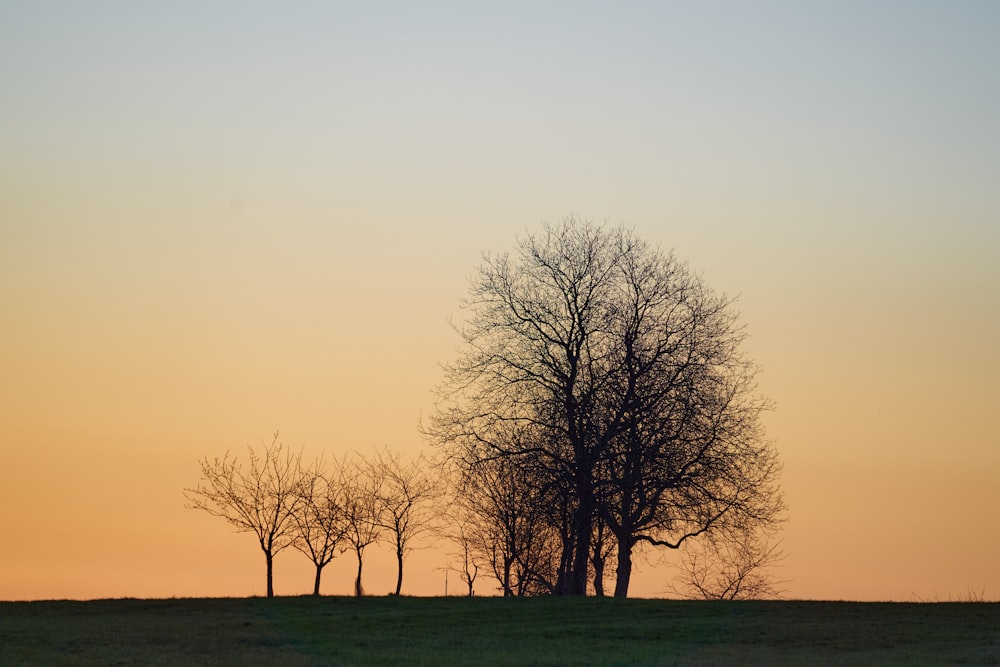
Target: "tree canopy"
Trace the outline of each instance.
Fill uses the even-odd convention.
[[[769,405],[755,390],[756,365],[742,354],[744,334],[731,300],[715,293],[683,263],[621,227],[609,228],[570,218],[521,239],[514,255],[486,256],[470,287],[461,356],[447,368],[439,408],[429,432],[455,463],[474,476],[489,460],[504,459],[530,473],[534,492],[544,491],[550,527],[560,536],[552,587],[558,593],[585,595],[598,528],[610,530],[617,547],[616,595],[626,596],[636,544],[677,549],[684,541],[734,522],[770,524],[779,519],[783,505],[777,481],[781,469],[773,446],[765,439],[759,416]]]

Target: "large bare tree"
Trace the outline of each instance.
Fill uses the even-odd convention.
[[[599,529],[611,530],[617,550],[615,595],[627,596],[633,549],[638,543],[673,548],[740,514],[775,520],[782,507],[776,480],[780,469],[772,446],[763,439],[759,419],[768,402],[756,396],[755,366],[742,357],[743,334],[730,300],[715,294],[682,263],[622,228],[609,229],[571,218],[520,240],[515,256],[485,256],[466,303],[463,355],[449,366],[430,433],[461,466],[501,458],[541,471],[563,502],[552,504],[552,524],[560,528],[561,543],[556,593],[585,594],[595,553],[600,566],[605,540]]]
[[[433,431],[438,440],[457,450],[467,450],[460,458],[530,455],[541,468],[558,471],[572,490],[574,505],[557,591],[585,595],[594,515],[596,508],[594,472],[598,453],[613,434],[592,417],[606,380],[603,361],[608,354],[606,324],[610,319],[607,278],[613,273],[618,253],[614,238],[573,222],[556,227],[546,227],[540,237],[529,236],[520,243],[518,257],[512,261],[507,255],[487,257],[474,280],[466,306],[470,315],[462,333],[466,353],[449,367],[441,410],[437,413]],[[526,437],[508,438],[512,430]]]
[[[622,329],[622,361],[617,404],[609,407],[622,427],[602,453],[599,464],[598,505],[614,536],[618,550],[615,595],[626,596],[632,567],[632,549],[639,543],[674,549],[716,527],[753,520],[760,526],[780,523],[784,506],[777,484],[780,467],[774,447],[764,438],[759,416],[768,403],[755,395],[755,366],[742,358],[739,348],[743,336],[725,299],[715,298],[697,280],[682,272],[660,286],[649,276],[670,275],[669,267],[643,267],[638,280],[631,265],[627,274],[633,308]]]
[[[267,598],[273,597],[273,556],[293,543],[296,533],[295,514],[302,502],[302,485],[301,452],[293,452],[285,448],[276,433],[270,445],[263,445],[259,451],[248,445],[247,467],[236,457],[227,452],[222,459],[200,459],[202,477],[198,486],[184,491],[190,508],[203,510],[214,516],[222,517],[239,531],[254,533],[265,558]]]

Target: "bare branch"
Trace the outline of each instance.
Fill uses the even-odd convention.
[[[273,558],[276,553],[293,544],[295,537],[295,516],[303,501],[302,485],[301,452],[294,453],[279,443],[277,431],[271,443],[256,450],[248,445],[247,468],[228,452],[221,458],[200,460],[202,478],[198,486],[184,491],[188,506],[225,519],[240,532],[250,532],[255,535],[265,556],[267,571],[267,596],[273,597]]]

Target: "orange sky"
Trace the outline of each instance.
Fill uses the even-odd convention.
[[[263,594],[263,560],[252,538],[185,506],[181,489],[198,483],[198,459],[258,443],[279,428],[285,443],[313,454],[390,447],[413,453],[425,446],[416,424],[433,409],[433,390],[458,341],[449,326],[482,252],[512,249],[516,235],[569,214],[624,224],[689,261],[717,290],[738,295],[750,353],[762,366],[761,389],[778,404],[766,423],[781,452],[790,521],[783,532],[789,597],[908,600],[1000,595],[1000,535],[992,526],[1000,508],[1000,428],[995,417],[1000,371],[1000,165],[999,10],[995,4],[767,3],[702,5],[638,4],[627,9],[555,4],[494,7],[380,5],[279,8],[245,3],[147,9],[62,3],[0,7],[0,418],[5,434],[0,472],[0,599]],[[404,593],[442,594],[447,554],[431,548],[413,555]],[[279,594],[309,592],[312,580],[306,558],[289,551],[277,557],[275,588]],[[366,566],[368,591],[387,592],[394,583],[390,551],[379,547]],[[663,594],[668,570],[644,564],[633,582],[636,595]],[[348,553],[329,566],[324,593],[349,593],[352,567]]]

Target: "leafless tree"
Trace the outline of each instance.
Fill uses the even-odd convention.
[[[382,480],[378,468],[370,461],[360,456],[346,461],[344,465],[344,501],[342,506],[345,530],[344,539],[355,554],[357,561],[357,570],[355,582],[355,595],[360,598],[363,594],[362,579],[363,558],[365,549],[379,539],[383,525],[382,488]]]
[[[488,565],[504,596],[520,596],[551,592],[555,589],[557,567],[554,554],[558,553],[557,533],[551,522],[551,498],[542,479],[532,476],[530,469],[503,457],[479,460],[468,466],[459,468],[454,503],[465,525],[464,536],[475,558]]]
[[[266,561],[266,581],[267,597],[273,597],[273,559],[275,554],[293,543],[296,531],[294,516],[302,501],[301,452],[294,453],[286,449],[275,434],[272,443],[264,446],[261,454],[248,445],[248,468],[244,469],[241,461],[227,452],[222,459],[200,459],[202,478],[198,486],[184,491],[188,507],[205,511],[214,516],[222,517],[239,531],[255,533]]]
[[[434,503],[440,491],[431,474],[429,465],[422,454],[409,461],[404,461],[398,452],[386,448],[373,459],[372,464],[380,481],[380,526],[392,541],[397,562],[397,576],[395,595],[399,595],[402,587],[404,560],[407,553],[414,548],[415,541],[434,529],[437,518]]]
[[[529,236],[520,243],[515,261],[506,256],[486,257],[474,281],[466,305],[470,315],[462,332],[466,353],[447,369],[448,375],[442,394],[444,401],[432,429],[439,442],[452,449],[481,452],[484,457],[532,455],[539,467],[562,472],[573,493],[572,540],[560,571],[559,592],[585,595],[595,509],[594,474],[597,453],[610,435],[590,415],[605,382],[602,360],[606,355],[602,329],[611,316],[605,294],[618,252],[613,238],[573,221],[557,227],[546,227],[540,237]],[[531,434],[528,438],[507,439],[510,430]]]
[[[744,335],[730,299],[716,295],[682,263],[621,228],[607,229],[571,218],[520,241],[516,256],[487,256],[473,282],[466,307],[470,314],[463,330],[464,354],[447,369],[439,408],[429,432],[448,453],[463,464],[500,459],[541,472],[552,495],[550,522],[560,534],[556,593],[585,594],[592,565],[602,565],[602,549],[593,549],[605,526],[612,533],[617,551],[615,595],[627,595],[636,544],[672,548],[740,515],[777,520],[783,506],[777,484],[780,468],[773,447],[764,439],[759,417],[769,403],[756,395],[755,366],[740,351]]]
[[[474,597],[474,586],[480,571],[480,561],[474,544],[476,528],[472,518],[468,516],[461,504],[456,503],[447,510],[448,516],[445,526],[442,531],[446,538],[457,548],[449,554],[453,560],[451,564],[445,569],[456,572],[467,589],[467,597]]]
[[[781,470],[774,447],[763,438],[759,424],[760,404],[745,398],[748,376],[732,372],[707,380],[699,377],[690,382],[695,386],[678,390],[680,401],[667,401],[666,413],[650,409],[626,428],[606,452],[607,473],[601,477],[600,507],[617,541],[618,561],[615,595],[626,596],[632,564],[632,550],[639,543],[676,550],[688,540],[712,531],[719,535],[728,531],[728,525],[750,522],[769,528],[779,525],[785,508],[777,481]]]
[[[313,595],[320,595],[322,569],[333,560],[348,528],[345,518],[346,487],[343,477],[342,464],[334,458],[329,464],[320,459],[309,469],[303,472],[300,504],[293,516],[297,529],[292,545],[309,558],[315,568]]]
[[[785,558],[771,529],[745,525],[721,531],[710,531],[704,538],[687,543],[682,550],[681,561],[673,566],[678,572],[671,589],[674,593],[689,599],[772,599],[781,597],[783,581],[775,577],[774,568]]]

